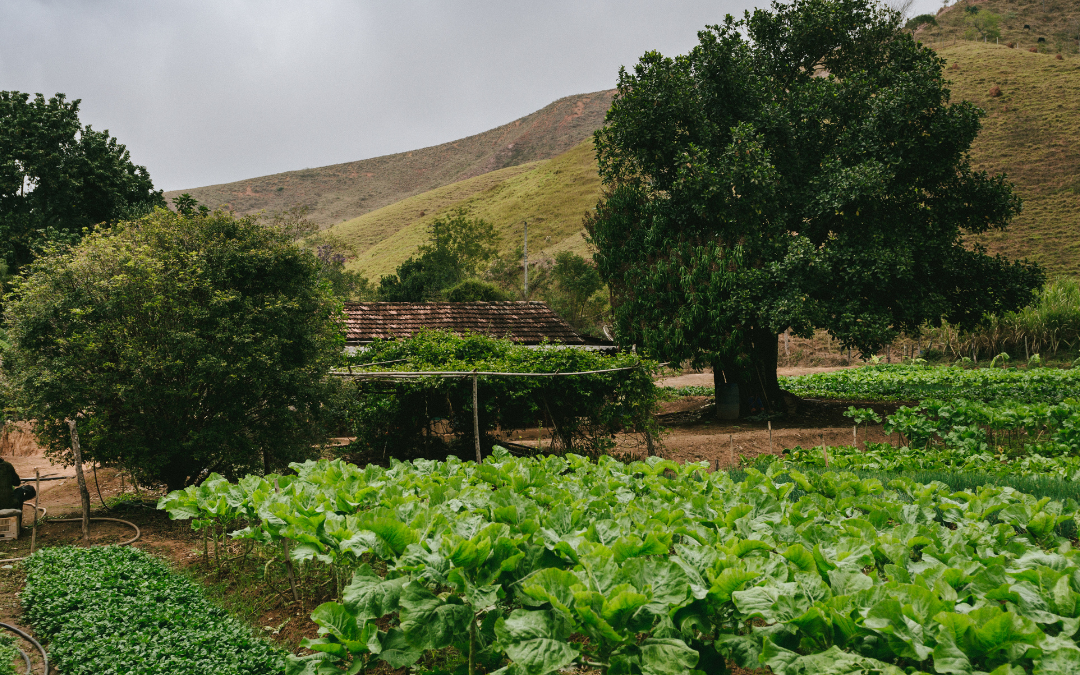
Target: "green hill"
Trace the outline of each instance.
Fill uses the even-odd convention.
[[[307,207],[309,219],[324,227],[350,219],[436,188],[501,169],[553,157],[578,145],[602,125],[615,91],[611,90],[563,98],[532,114],[486,132],[448,143],[413,151],[324,167],[294,171],[224,184],[172,191],[165,194],[166,200],[186,192],[202,203],[212,207],[226,206],[241,215],[285,210],[298,205]]]
[[[1012,258],[1027,257],[1043,264],[1052,275],[1080,275],[1080,56],[1064,55],[1060,61],[1053,55],[986,43],[961,41],[955,46],[941,47],[939,52],[950,64],[946,72],[951,84],[953,100],[969,100],[987,111],[982,131],[972,147],[973,166],[991,173],[1006,172],[1024,201],[1023,212],[1014,219],[1007,233],[993,233],[979,238],[991,251],[1003,253]],[[1001,93],[993,95],[995,86]]]
[[[568,249],[583,255],[588,252],[583,238],[582,219],[585,212],[594,207],[600,193],[600,184],[591,139],[554,158],[499,170],[435,189],[331,227],[327,233],[338,237],[350,245],[357,256],[347,265],[374,280],[393,271],[425,241],[428,224],[437,217],[462,206],[472,215],[493,222],[502,233],[501,250],[507,253],[522,244],[525,220],[529,222],[529,248],[531,253],[554,253]]]

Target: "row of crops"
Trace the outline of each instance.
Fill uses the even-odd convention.
[[[481,465],[461,461],[394,463],[388,468],[323,461],[294,465],[296,476],[248,477],[234,484],[218,478],[165,497],[160,504],[173,518],[187,518],[206,529],[235,529],[233,537],[252,540],[297,565],[328,565],[347,580],[338,598],[314,610],[322,637],[304,642],[312,653],[288,658],[288,674],[359,673],[381,664],[400,669],[437,653],[452,661],[449,671],[542,675],[577,665],[609,674],[723,673],[728,662],[754,668],[765,665],[778,675],[802,673],[1080,673],[1080,559],[1071,542],[1076,535],[1077,502],[1040,499],[995,485],[956,493],[943,485],[856,478],[854,474],[801,472],[776,462],[764,473],[750,469],[739,482],[702,464],[681,465],[656,458],[627,465],[602,456],[597,463],[578,456],[516,458],[498,451]]]
[[[967,368],[956,365],[949,367],[935,367],[923,364],[868,365],[860,368],[801,376],[780,378],[782,387],[800,396],[869,401],[923,401],[929,399],[947,400],[963,398],[985,402],[1006,401],[1021,403],[1057,403],[1070,398],[1080,398],[1080,368],[1067,369],[1047,368]]]

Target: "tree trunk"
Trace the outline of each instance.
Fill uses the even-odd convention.
[[[67,423],[69,427],[72,450],[74,455],[75,465],[75,471],[81,499],[82,515],[82,535],[84,540],[89,541],[89,526],[90,498],[83,471],[83,463],[81,449],[75,420],[68,419]]]
[[[718,391],[722,383],[738,383],[740,404],[740,417],[762,414],[787,412],[787,406],[777,378],[778,346],[778,335],[767,330],[750,329],[750,343],[744,345],[751,363],[744,367],[736,366],[734,359],[714,359],[714,385]]]

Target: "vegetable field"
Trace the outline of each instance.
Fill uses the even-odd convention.
[[[934,367],[921,364],[897,365],[870,365],[854,369],[794,377],[780,378],[782,387],[800,396],[869,401],[913,401],[929,399],[947,400],[957,398],[977,400],[985,402],[1006,400],[1023,403],[1058,403],[1069,398],[1080,398],[1080,369],[1065,370],[1048,368],[1019,369],[993,368]]]
[[[397,669],[440,654],[448,671],[541,675],[577,664],[612,674],[723,673],[728,661],[748,667],[768,666],[779,675],[802,673],[1067,673],[1080,671],[1080,558],[1074,548],[1077,502],[1044,500],[993,485],[962,493],[898,478],[887,484],[842,473],[806,473],[774,464],[764,473],[751,469],[740,483],[699,463],[682,465],[656,458],[624,465],[604,456],[595,463],[577,455],[523,459],[498,451],[481,465],[462,461],[393,463],[389,469],[325,461],[294,465],[297,476],[248,477],[235,484],[217,478],[163,498],[160,507],[216,534],[226,529],[300,565],[322,565],[343,585],[337,601],[322,604],[313,614],[323,637],[305,642],[312,654],[288,658],[288,674],[360,673],[382,662]]]

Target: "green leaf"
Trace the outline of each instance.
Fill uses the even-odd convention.
[[[682,640],[649,638],[640,644],[641,664],[643,675],[685,675],[696,665],[699,659],[698,653],[686,645]]]
[[[467,606],[448,602],[436,596],[420,584],[414,581],[405,585],[399,602],[400,626],[410,644],[424,650],[447,647],[465,635],[473,618],[472,613]]]
[[[771,669],[775,675],[904,675],[904,671],[897,667],[871,658],[842,651],[836,645],[818,654],[803,656],[778,646],[769,639],[765,639],[762,654],[762,663]]]
[[[815,560],[814,555],[801,544],[797,543],[788,547],[781,555],[803,572],[808,572],[815,571],[817,567]]]
[[[405,668],[415,663],[423,654],[424,650],[411,644],[402,631],[396,628],[391,628],[382,640],[382,650],[379,655],[379,659],[385,662],[393,669]]]
[[[545,610],[539,611],[515,610],[506,619],[500,618],[495,625],[495,633],[508,658],[528,675],[546,675],[567,667],[578,656],[578,651],[566,641],[570,631],[566,620],[556,613]]]
[[[546,568],[530,575],[522,584],[522,591],[527,595],[537,600],[550,603],[552,607],[568,615],[572,614],[571,609],[574,603],[574,596],[571,588],[579,583],[577,577],[571,572],[554,568]]]
[[[345,605],[357,616],[357,620],[361,622],[382,617],[397,611],[403,585],[409,580],[402,578],[384,580],[374,574],[369,565],[365,564],[356,571],[350,584],[343,589],[342,598]]]

